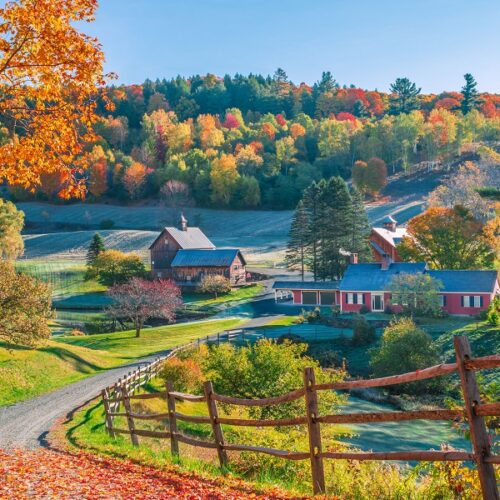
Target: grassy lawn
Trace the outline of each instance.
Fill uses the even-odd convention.
[[[0,405],[9,404],[48,392],[103,370],[123,364],[198,338],[216,333],[237,326],[240,322],[234,319],[165,326],[156,328],[144,329],[141,338],[135,338],[135,332],[129,331],[81,337],[59,337],[48,341],[47,344],[36,349],[16,348],[9,350],[6,344],[0,342]]]
[[[195,306],[199,307],[219,305],[230,302],[247,300],[252,298],[259,294],[263,289],[263,285],[259,284],[254,284],[233,290],[229,293],[215,297],[204,294],[198,294],[190,293],[183,294],[184,303],[189,306]]]

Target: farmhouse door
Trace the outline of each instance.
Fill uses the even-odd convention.
[[[372,311],[377,311],[379,312],[384,310],[384,299],[382,294],[372,294],[371,298],[372,302]]]

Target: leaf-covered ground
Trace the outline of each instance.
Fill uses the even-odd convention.
[[[247,484],[233,480],[227,482],[223,479],[217,482],[188,473],[184,473],[173,470],[161,470],[111,458],[103,458],[84,453],[77,454],[46,449],[36,451],[22,450],[6,451],[0,449],[0,499],[48,498],[67,499],[164,499],[168,498],[185,499],[209,499],[284,498],[279,492],[255,493]]]

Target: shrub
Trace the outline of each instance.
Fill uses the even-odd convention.
[[[370,310],[367,306],[363,304],[360,309],[359,312],[359,313],[364,315],[365,314],[369,313],[370,311]]]
[[[372,344],[376,341],[376,332],[374,327],[370,325],[368,321],[363,317],[356,317],[353,322],[353,335],[351,343],[354,346],[364,346]]]
[[[488,308],[487,315],[487,319],[488,323],[494,326],[500,326],[500,297],[496,296],[490,304]]]
[[[370,350],[371,363],[375,376],[381,377],[419,370],[439,363],[438,353],[432,342],[432,338],[425,332],[416,326],[412,319],[405,317],[392,320],[383,333],[380,348]],[[410,393],[419,393],[432,390],[438,390],[442,388],[442,377],[433,379],[394,386],[392,390]]]
[[[193,358],[181,359],[174,357],[166,361],[160,373],[160,376],[165,382],[170,381],[173,383],[174,389],[181,392],[195,393],[200,393],[202,389],[203,374],[200,366]]]
[[[73,328],[70,332],[70,336],[85,336],[85,333],[79,329],[77,328]]]
[[[110,219],[102,219],[99,224],[99,228],[104,230],[108,229],[112,229],[115,225],[115,224],[114,220]]]
[[[316,323],[320,321],[321,319],[321,312],[319,307],[317,307],[312,310],[308,310],[302,309],[301,313],[301,317],[306,321],[310,323]]]
[[[231,285],[228,279],[221,275],[208,275],[203,278],[199,287],[199,292],[202,293],[213,295],[217,298],[219,294],[225,294],[231,292]]]

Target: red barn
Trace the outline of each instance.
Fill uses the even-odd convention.
[[[401,260],[396,250],[396,246],[400,243],[402,239],[407,233],[406,228],[398,227],[396,221],[393,217],[389,216],[383,220],[383,227],[373,227],[370,236],[370,243],[372,250],[373,257],[376,262],[380,262],[384,259],[388,258],[393,262],[400,262]]]

